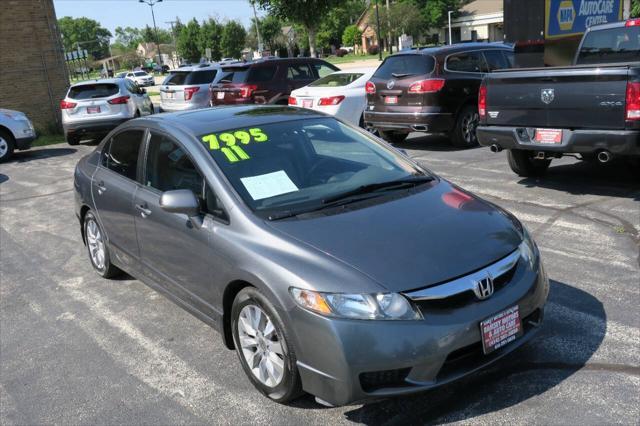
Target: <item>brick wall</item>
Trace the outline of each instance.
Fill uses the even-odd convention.
[[[41,131],[54,128],[60,128],[59,102],[64,96],[69,84],[67,69],[64,60],[62,47],[52,0],[0,0],[0,107],[22,111],[31,118],[36,128]]]

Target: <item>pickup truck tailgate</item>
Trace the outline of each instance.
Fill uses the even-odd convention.
[[[487,88],[487,125],[494,125],[579,129],[625,129],[625,96],[629,70],[629,66],[605,66],[596,66],[560,67],[499,71],[488,75],[485,81]]]

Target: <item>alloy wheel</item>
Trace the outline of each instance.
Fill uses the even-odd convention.
[[[0,158],[2,158],[7,155],[9,149],[9,145],[7,141],[2,137],[0,137]]]
[[[285,356],[282,344],[274,324],[267,314],[257,305],[250,304],[243,307],[238,317],[238,336],[243,356],[253,375],[263,384],[269,387],[274,387],[280,384],[284,376]]]
[[[87,221],[86,230],[86,238],[90,256],[93,263],[98,269],[102,270],[105,266],[105,248],[103,238],[99,227],[93,219]]]
[[[479,119],[479,115],[475,111],[471,113],[467,114],[463,117],[462,124],[462,129],[463,136],[465,141],[469,144],[475,143],[476,135],[475,136],[476,129],[478,125]]]

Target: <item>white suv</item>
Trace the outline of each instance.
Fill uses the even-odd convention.
[[[36,133],[31,122],[23,112],[0,108],[0,163],[10,159],[15,149],[24,150],[31,148],[31,142],[36,139]]]
[[[144,115],[154,114],[154,107],[145,90],[138,87],[132,80],[117,78],[115,79],[103,79],[75,84],[70,87],[65,98],[60,103],[62,115],[62,122],[66,140],[71,145],[77,145],[83,136],[99,134],[105,134],[127,120]]]
[[[140,87],[144,87],[151,86],[155,85],[155,81],[153,76],[144,71],[130,71],[132,72],[127,72],[125,78],[129,79],[137,83]]]

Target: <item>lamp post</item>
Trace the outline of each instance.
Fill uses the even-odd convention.
[[[154,29],[155,38],[156,46],[158,52],[159,64],[163,66],[162,56],[159,44],[158,35],[153,7],[154,5],[163,1],[164,0],[137,0],[141,3],[144,3],[150,6],[151,10]]]

